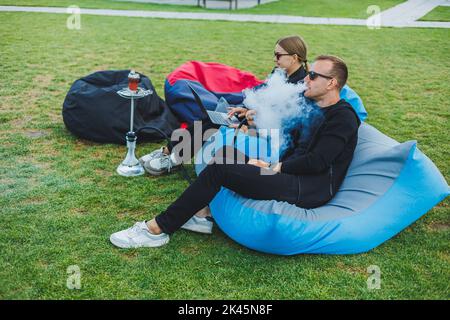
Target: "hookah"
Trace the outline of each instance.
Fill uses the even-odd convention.
[[[153,90],[145,90],[138,86],[140,79],[140,75],[133,70],[132,69],[128,76],[128,87],[122,89],[116,92],[118,95],[126,99],[131,99],[130,131],[126,135],[127,153],[125,158],[117,168],[117,173],[122,176],[129,177],[138,176],[144,174],[145,170],[136,157],[135,153],[137,136],[133,129],[134,118],[135,100],[145,97],[153,93]]]
[[[152,89],[146,90],[139,87],[140,75],[133,70],[131,70],[128,76],[128,87],[122,89],[116,92],[118,95],[124,98],[131,100],[130,129],[126,135],[127,147],[127,153],[125,158],[117,168],[116,170],[119,175],[127,177],[139,176],[144,174],[145,170],[142,165],[136,157],[135,154],[137,134],[143,130],[152,130],[158,132],[161,136],[167,140],[168,144],[172,146],[172,143],[169,137],[159,128],[152,126],[146,125],[134,131],[133,127],[134,119],[134,100],[136,100],[147,96],[153,93]],[[180,166],[185,179],[191,185],[192,181],[182,163]]]

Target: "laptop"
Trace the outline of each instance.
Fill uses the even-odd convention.
[[[193,87],[189,84],[188,85],[191,91],[192,92],[196,102],[204,114],[208,116],[209,118],[214,124],[221,125],[229,126],[233,124],[240,124],[239,120],[235,117],[229,118],[227,113],[208,110],[206,108],[203,104],[199,96]]]

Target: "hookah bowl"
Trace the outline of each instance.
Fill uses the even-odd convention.
[[[135,100],[148,96],[154,92],[151,90],[145,90],[139,87],[138,86],[139,79],[139,75],[132,70],[128,77],[128,87],[122,89],[116,92],[117,94],[124,98],[132,100],[131,101],[130,129],[126,136],[127,153],[125,158],[116,170],[119,175],[127,177],[138,176],[146,173],[143,167],[136,157],[135,154],[137,136],[133,130],[134,114],[134,99]]]

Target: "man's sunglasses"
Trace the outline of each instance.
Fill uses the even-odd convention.
[[[315,80],[318,77],[322,77],[328,79],[333,79],[333,77],[324,75],[313,71],[309,71],[308,74],[308,75],[311,80]]]
[[[294,55],[292,54],[286,53],[286,54],[275,52],[274,51],[274,55],[278,61],[280,58],[280,57],[288,55]]]

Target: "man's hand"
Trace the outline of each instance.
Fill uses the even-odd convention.
[[[251,159],[246,163],[248,164],[256,166],[263,168],[267,168],[269,167],[269,163],[265,162],[265,161],[257,159]]]
[[[262,160],[256,159],[251,159],[246,163],[248,164],[257,166],[263,168],[269,168],[269,166],[270,164]],[[280,162],[273,166],[272,166],[271,170],[278,173],[281,172],[281,162]]]
[[[281,165],[282,163],[280,162],[278,163],[274,166],[273,166],[272,170],[275,172],[280,173],[281,171]]]

